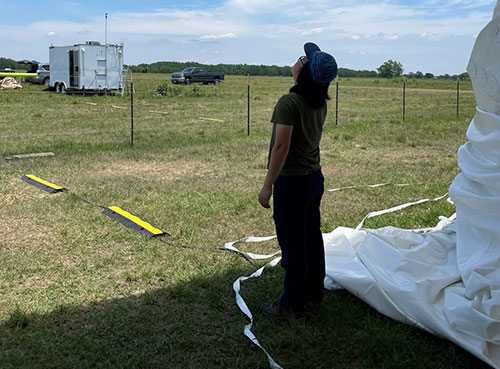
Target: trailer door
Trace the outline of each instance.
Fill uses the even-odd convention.
[[[70,83],[70,87],[73,88],[79,88],[79,51],[77,50],[69,50],[69,65]]]

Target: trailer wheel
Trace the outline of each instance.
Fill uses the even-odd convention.
[[[66,89],[64,84],[62,83],[56,83],[54,87],[57,94],[58,93],[65,93]]]

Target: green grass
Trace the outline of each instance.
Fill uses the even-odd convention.
[[[0,91],[0,155],[53,151],[56,157],[0,162],[0,368],[268,368],[266,357],[242,334],[246,319],[236,306],[231,283],[241,275],[249,275],[256,269],[236,254],[217,250],[226,242],[250,235],[261,236],[275,234],[271,212],[258,206],[257,197],[264,177],[271,127],[269,123],[275,101],[290,88],[291,78],[251,77],[251,136],[247,136],[247,77],[229,76],[221,86],[176,86],[177,92],[162,97],[154,90],[168,79],[166,75],[134,74],[134,146],[130,148],[130,96],[94,96],[58,95],[42,91],[40,86],[25,85],[21,91]],[[329,113],[322,143],[322,163],[327,188],[380,183],[409,183],[407,187],[387,186],[325,193],[322,205],[323,231],[328,232],[339,226],[355,227],[367,212],[444,194],[457,173],[456,154],[475,109],[470,85],[462,84],[460,119],[456,115],[454,84],[448,81],[408,81],[406,121],[402,122],[402,88],[400,80],[341,79],[339,97],[339,125],[335,125],[335,84],[330,89]],[[480,368],[486,366],[456,345],[415,328],[388,319],[345,291],[327,291],[325,306],[310,314],[306,322],[279,323],[263,318],[258,305],[279,298],[284,273],[279,267],[243,284],[241,292],[255,315],[254,334],[284,368]],[[179,248],[154,240],[147,240],[104,215],[99,208],[83,203],[75,194],[102,206],[120,205],[171,233],[170,243],[196,246],[200,249]],[[365,227],[376,228],[388,225],[409,228],[434,226],[440,215],[451,215],[455,208],[443,201],[419,205],[396,213],[367,220]],[[69,189],[71,193],[50,195],[20,181],[20,175],[32,173]],[[240,246],[247,251],[269,253],[279,248],[274,240],[264,244]],[[199,117],[217,118],[225,122],[201,121]]]

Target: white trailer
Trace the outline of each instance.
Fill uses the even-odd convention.
[[[120,90],[123,91],[124,84],[123,77],[123,45],[114,45],[110,44],[102,45],[97,42],[90,41],[83,44],[77,44],[70,46],[49,46],[50,72],[50,85],[56,92],[61,93],[68,91],[97,92],[103,92]]]

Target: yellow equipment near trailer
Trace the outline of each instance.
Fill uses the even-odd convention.
[[[36,77],[37,75],[37,73],[26,73],[8,72],[0,72],[0,77]]]

